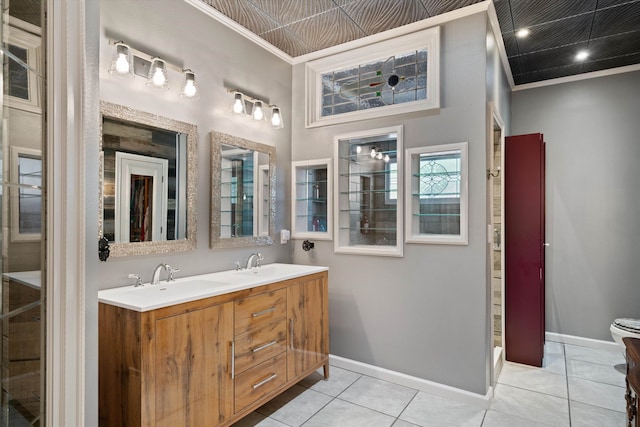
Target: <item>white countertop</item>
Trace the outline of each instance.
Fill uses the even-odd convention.
[[[25,271],[19,272],[3,273],[3,277],[7,278],[38,290],[42,289],[41,288],[41,273],[40,269],[35,271]]]
[[[187,277],[177,278],[172,282],[161,281],[158,285],[146,284],[140,287],[126,286],[102,290],[97,293],[99,302],[141,312],[147,311],[237,291],[315,273],[328,270],[328,267],[291,264],[274,263],[247,270],[232,270]]]

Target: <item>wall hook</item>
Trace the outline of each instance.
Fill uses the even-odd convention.
[[[501,169],[502,168],[498,167],[493,171],[491,169],[487,169],[487,178],[488,180],[490,176],[491,177],[497,178],[500,174]]]

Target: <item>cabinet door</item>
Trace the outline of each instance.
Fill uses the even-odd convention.
[[[228,303],[156,321],[155,400],[155,426],[188,426],[217,425],[233,414],[233,381],[231,377],[230,366],[232,356],[230,343],[233,339],[233,303]]]
[[[323,275],[288,288],[287,303],[289,333],[287,367],[288,380],[292,380],[298,376],[316,367],[328,358],[329,347],[328,326],[328,299],[327,276]]]

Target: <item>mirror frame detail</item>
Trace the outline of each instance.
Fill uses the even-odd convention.
[[[275,213],[276,155],[276,148],[271,146],[215,131],[211,131],[211,187],[210,218],[210,248],[231,248],[272,245],[275,237]],[[221,172],[222,150],[223,145],[233,146],[262,153],[269,154],[268,197],[269,201],[268,216],[268,235],[262,235],[257,231],[264,229],[259,225],[254,231],[254,235],[249,237],[243,237],[221,238]],[[258,221],[262,221],[263,215],[259,215]],[[254,194],[258,194],[258,190],[254,187]]]
[[[116,119],[158,128],[163,130],[187,134],[187,183],[186,188],[187,214],[186,239],[172,240],[122,243],[116,242],[110,242],[110,256],[118,257],[192,251],[196,249],[197,222],[196,201],[197,155],[198,134],[196,125],[191,124],[141,111],[128,107],[104,101],[100,101],[100,143],[99,188],[99,237],[103,236],[104,194],[104,154],[102,149],[103,143],[103,132],[102,128],[104,117]]]

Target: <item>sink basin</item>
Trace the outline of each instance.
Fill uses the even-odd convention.
[[[291,264],[274,263],[251,269],[238,271],[232,270],[189,277],[179,278],[172,282],[162,282],[156,285],[146,284],[141,287],[128,286],[105,289],[98,292],[98,298],[100,302],[142,312],[241,290],[328,270],[327,267]]]

